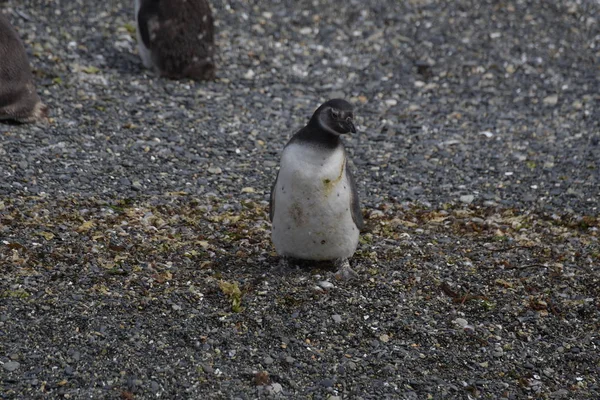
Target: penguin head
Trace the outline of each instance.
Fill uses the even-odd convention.
[[[356,133],[356,129],[353,120],[353,105],[342,99],[332,99],[321,105],[315,112],[310,122],[317,124],[320,129],[336,136],[341,134]]]

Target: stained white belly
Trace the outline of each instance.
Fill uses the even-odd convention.
[[[359,232],[351,216],[351,190],[346,178],[344,153],[341,149],[332,155],[315,148],[309,149],[292,144],[286,148],[282,156],[281,165],[275,195],[275,212],[273,218],[272,240],[279,255],[311,260],[332,260],[351,257],[354,253],[358,244]]]

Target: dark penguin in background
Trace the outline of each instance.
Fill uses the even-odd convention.
[[[317,261],[332,260],[339,266],[338,277],[348,278],[356,274],[350,268],[348,261],[357,248],[360,230],[364,227],[355,181],[348,167],[347,154],[339,135],[356,132],[353,120],[353,106],[343,99],[332,99],[323,104],[316,110],[308,124],[294,135],[286,145],[281,156],[280,169],[270,194],[270,217],[272,224],[272,240],[278,254],[283,257]]]
[[[214,25],[211,9],[207,0],[135,0],[135,10],[139,53],[145,67],[152,69],[160,75],[172,79],[190,78],[196,80],[207,80],[214,79],[215,75],[214,55],[215,51],[214,38]]]
[[[25,123],[43,120],[47,115],[47,108],[41,101],[36,91],[31,70],[24,46],[17,33],[5,16],[0,11],[0,120],[10,120]]]

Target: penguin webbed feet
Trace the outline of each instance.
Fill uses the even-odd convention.
[[[335,260],[334,264],[338,271],[335,274],[335,279],[340,280],[347,281],[353,279],[357,279],[359,275],[351,268],[348,258],[341,259]]]
[[[279,258],[278,267],[279,269],[284,270],[289,268],[289,261],[288,257],[284,256],[282,256]]]

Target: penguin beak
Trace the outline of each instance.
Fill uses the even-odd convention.
[[[344,126],[346,129],[348,131],[352,133],[356,133],[356,129],[354,124],[351,118],[347,118],[344,124]]]

